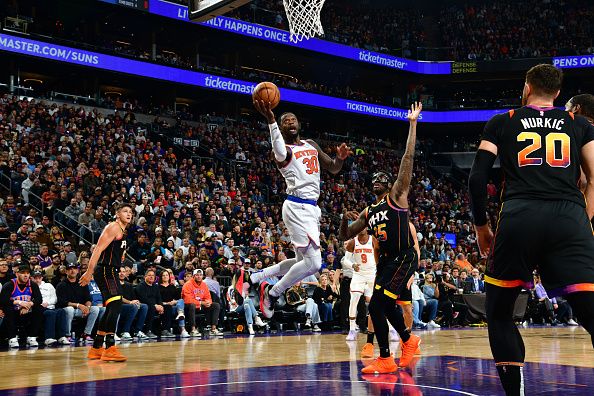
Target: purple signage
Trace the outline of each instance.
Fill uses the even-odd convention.
[[[313,38],[295,44],[289,40],[290,33],[284,30],[246,22],[230,18],[220,16],[199,24],[201,25],[250,37],[309,50],[357,61],[381,66],[393,69],[407,71],[422,74],[451,74],[451,62],[424,62],[412,60],[352,47],[319,39]],[[149,11],[155,14],[185,21],[189,21],[187,7],[162,0],[150,0]]]
[[[553,63],[556,67],[561,68],[587,68],[594,67],[594,54],[592,55],[577,56],[555,57],[553,59]]]
[[[186,70],[134,60],[62,46],[10,35],[0,34],[0,50],[79,65],[163,80],[173,82],[240,94],[251,95],[257,83],[238,80],[210,74]],[[396,120],[405,120],[407,111],[402,109],[332,97],[284,88],[280,88],[282,101],[312,106]],[[424,122],[440,123],[479,122],[486,121],[495,114],[504,110],[470,110],[468,111],[444,111],[440,112],[424,111],[419,119]]]

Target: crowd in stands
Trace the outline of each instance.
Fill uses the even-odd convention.
[[[106,223],[113,219],[114,207],[123,202],[131,203],[137,215],[127,232],[129,260],[120,272],[125,302],[118,329],[121,339],[169,337],[178,332],[182,337],[199,336],[201,320],[212,337],[220,335],[221,328],[230,329],[232,313],[245,315],[249,332],[264,324],[257,313],[258,298],[245,280],[251,270],[264,268],[294,254],[280,214],[285,183],[270,158],[269,132],[261,119],[240,123],[222,122],[223,118],[209,116],[194,124],[181,123],[169,132],[198,140],[213,162],[198,163],[142,131],[131,112],[114,113],[24,99],[5,94],[0,97],[0,182],[7,187],[0,197],[0,283],[5,284],[0,297],[0,315],[12,347],[19,346],[16,333],[21,321],[28,320],[27,344],[33,346],[42,326],[48,343],[69,344],[74,327],[78,326],[77,338],[89,341],[95,324],[105,310],[96,283],[86,288],[77,285],[77,276],[86,269],[94,244]],[[370,174],[379,168],[397,175],[399,159],[397,144],[368,138],[362,143],[352,144],[355,150],[338,177],[323,174],[320,199],[323,266],[320,276],[306,279],[286,296],[286,307],[304,313],[305,327],[318,331],[346,325],[346,313],[339,309],[348,292],[340,289],[340,260],[345,250],[336,236],[341,213],[346,210],[361,210],[374,199],[369,182]],[[437,298],[442,325],[465,324],[453,303],[424,286],[433,284],[424,274],[434,271],[484,273],[484,263],[479,257],[471,225],[468,198],[464,185],[431,172],[421,155],[415,163],[413,187],[410,195],[411,219],[417,230],[421,253],[422,287],[428,298]],[[30,278],[35,300],[39,288],[44,304],[11,298],[10,292],[24,288]],[[489,187],[491,222],[497,210],[497,187],[492,182]],[[332,156],[337,143],[328,136],[318,142]],[[232,160],[241,165],[233,168],[210,165]],[[456,243],[446,240],[444,233],[453,233]],[[15,316],[11,303],[24,312]]]
[[[452,49],[452,60],[492,60],[547,57],[567,55],[577,55],[594,54],[594,29],[590,22],[594,17],[594,4],[575,0],[547,1],[533,0],[514,1],[510,0],[499,0],[495,2],[479,2],[463,6],[457,5],[445,6],[440,15],[440,29],[444,44]]]

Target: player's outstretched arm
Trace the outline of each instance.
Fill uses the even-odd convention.
[[[470,172],[468,185],[469,189],[471,209],[475,229],[480,253],[483,257],[488,255],[488,249],[490,248],[493,237],[492,231],[488,223],[487,212],[487,191],[488,175],[497,157],[497,146],[493,143],[483,139],[478,149]]]
[[[307,142],[314,146],[317,149],[320,162],[323,168],[327,170],[333,174],[337,174],[342,168],[344,161],[352,152],[348,146],[344,143],[337,147],[337,157],[333,159],[321,149],[319,145],[315,141],[311,140],[307,140]]]
[[[397,179],[390,192],[390,198],[394,201],[401,207],[405,208],[408,207],[408,193],[412,177],[416,139],[416,130],[418,118],[422,109],[422,104],[416,101],[408,112],[407,117],[409,121],[409,130],[405,152],[401,160]]]
[[[586,210],[589,220],[594,216],[594,141],[590,141],[590,142],[584,145],[581,150],[582,164],[582,170],[585,175],[586,183],[585,191],[584,193],[586,201]]]
[[[290,154],[287,149],[284,139],[280,131],[280,129],[275,119],[275,116],[271,108],[271,103],[260,100],[254,100],[253,103],[258,112],[260,112],[266,119],[269,126],[272,149],[275,159],[279,163],[284,164],[289,158]]]
[[[117,236],[119,233],[120,228],[114,221],[106,226],[101,235],[94,250],[89,261],[88,267],[86,271],[81,277],[79,281],[79,285],[85,286],[89,283],[94,272],[94,269],[98,261],[101,254],[107,247]]]
[[[358,213],[355,211],[344,212],[342,218],[339,231],[339,238],[344,241],[353,238],[357,235],[367,227],[367,208],[360,213]],[[349,219],[353,221],[350,225],[348,223]]]

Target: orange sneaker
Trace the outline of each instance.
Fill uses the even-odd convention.
[[[418,346],[414,354],[416,356],[417,356],[421,355],[421,351],[420,346]],[[400,339],[400,348],[402,352],[402,342]]]
[[[419,336],[412,334],[407,342],[401,344],[401,355],[398,366],[403,368],[408,367],[412,360],[421,342],[421,340]]]
[[[364,374],[386,374],[395,372],[399,369],[395,362],[393,357],[389,356],[391,357],[386,358],[378,357],[373,363],[368,366],[363,368],[361,371]]]
[[[105,350],[102,355],[101,358],[102,361],[107,361],[122,362],[127,360],[127,357],[126,357],[120,353],[120,352],[115,345],[114,345]]]
[[[361,357],[364,358],[373,358],[374,354],[374,348],[373,344],[369,343],[366,343],[363,348],[361,352]]]
[[[105,350],[103,347],[97,348],[95,348],[91,347],[88,352],[87,357],[88,359],[93,360],[101,359],[102,355],[103,354]]]

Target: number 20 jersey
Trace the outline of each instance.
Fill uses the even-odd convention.
[[[317,149],[312,145],[303,139],[300,145],[286,145],[291,152],[291,157],[289,161],[285,166],[280,168],[280,172],[284,176],[287,186],[286,190],[287,194],[303,199],[318,201],[320,193],[320,168]]]
[[[482,139],[491,142],[497,146],[504,177],[504,184],[501,198],[502,202],[514,199],[555,200],[568,200],[585,207],[585,200],[579,189],[580,169],[581,164],[580,151],[583,146],[594,139],[594,128],[584,118],[556,108],[542,108],[526,106],[516,110],[494,116],[486,125]]]

